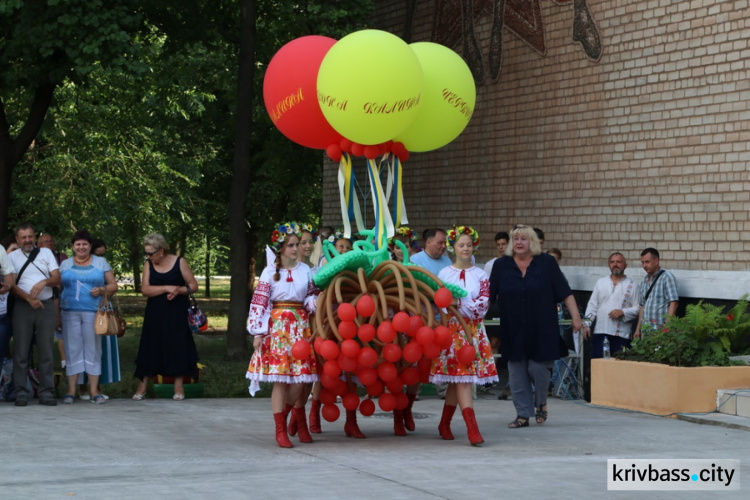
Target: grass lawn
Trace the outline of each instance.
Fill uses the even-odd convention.
[[[249,359],[233,360],[225,358],[226,346],[227,312],[229,305],[229,280],[211,279],[212,299],[196,297],[202,310],[206,313],[209,321],[209,327],[207,331],[194,335],[200,361],[205,367],[201,373],[201,380],[205,388],[205,397],[229,398],[234,397],[249,397],[245,375]],[[128,326],[124,336],[118,339],[120,358],[121,381],[102,387],[103,392],[113,398],[130,398],[135,391],[139,381],[133,376],[135,369],[135,361],[140,339],[146,299],[132,290],[120,290],[116,296],[120,309],[126,320]],[[63,375],[58,386],[58,395],[63,396],[67,391],[67,383]],[[256,397],[270,397],[270,387],[264,385],[261,391]],[[153,387],[149,386],[147,397],[154,397]],[[57,349],[55,349],[56,367],[60,366]],[[252,349],[249,336],[247,341],[250,354]]]

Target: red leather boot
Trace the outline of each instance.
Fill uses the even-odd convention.
[[[404,414],[403,410],[397,410],[393,409],[394,427],[394,434],[398,436],[407,436],[406,428],[404,426]]]
[[[287,429],[289,435],[294,436],[297,434],[297,423],[292,412],[292,417],[288,420],[288,424]],[[293,406],[289,404],[285,404],[284,411],[285,420],[292,410]]]
[[[441,438],[445,440],[453,440],[454,436],[450,429],[450,423],[457,406],[444,404],[442,415],[438,428],[439,433]]]
[[[319,400],[312,399],[311,405],[311,409],[309,415],[309,431],[312,433],[322,433],[321,425],[320,416],[320,411],[321,405]]]
[[[414,402],[416,398],[416,394],[407,394],[408,400],[409,401],[407,407],[403,410],[404,424],[406,430],[411,431],[415,431],[415,423],[413,419],[412,411],[412,407]]]
[[[346,410],[346,422],[344,428],[345,433],[347,437],[353,437],[358,439],[362,439],[367,438],[361,431],[358,427],[356,417],[356,410]]]
[[[275,437],[278,445],[283,448],[292,448],[293,446],[289,439],[287,435],[287,431],[286,418],[284,412],[274,413],[275,427]]]
[[[301,408],[295,407],[292,410],[292,419],[296,421],[299,437],[300,443],[312,443],[313,440],[308,430],[305,409],[304,407]]]
[[[466,423],[467,428],[468,438],[472,446],[478,446],[483,445],[484,441],[479,431],[478,426],[473,408],[464,408],[462,411],[463,417]]]

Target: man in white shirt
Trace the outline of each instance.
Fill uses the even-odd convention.
[[[53,292],[52,288],[61,284],[57,261],[49,249],[35,247],[35,230],[31,223],[26,222],[15,228],[16,240],[20,248],[11,253],[9,257],[16,271],[16,283],[12,291],[15,296],[15,302],[12,313],[12,321],[14,341],[14,368],[13,373],[16,390],[16,406],[26,406],[33,394],[29,394],[27,386],[28,369],[32,340],[36,336],[40,382],[38,392],[40,404],[47,406],[56,406],[54,383],[53,350],[56,324],[56,313],[53,301]]]
[[[609,339],[611,353],[613,354],[630,345],[631,333],[638,318],[640,294],[638,285],[630,278],[625,275],[627,265],[625,257],[618,251],[609,256],[608,264],[611,272],[610,276],[599,279],[596,284],[588,303],[585,314],[586,319],[595,321],[592,342],[592,358],[601,358],[604,339]],[[592,334],[589,325],[584,325],[584,335],[587,339]]]

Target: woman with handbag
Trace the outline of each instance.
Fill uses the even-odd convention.
[[[68,382],[68,393],[61,399],[64,404],[74,403],[78,375],[85,372],[88,376],[91,402],[97,404],[105,403],[106,399],[98,390],[99,377],[101,373],[101,342],[95,332],[95,319],[99,304],[104,296],[113,296],[118,287],[111,268],[105,259],[91,254],[91,246],[92,238],[87,230],[78,230],[72,238],[73,257],[63,261],[60,267],[61,283],[62,289],[60,301],[66,363],[66,374]]]
[[[189,295],[198,290],[198,284],[188,263],[184,258],[168,253],[166,240],[159,234],[150,234],[144,238],[144,252],[146,259],[142,275],[141,294],[148,298],[136,362],[135,376],[140,382],[132,400],[139,401],[144,399],[149,378],[159,375],[167,377],[174,377],[174,401],[184,401],[183,377],[187,376],[194,379],[198,376],[198,354],[188,321]]]

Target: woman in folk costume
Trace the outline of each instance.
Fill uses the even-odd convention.
[[[271,246],[276,254],[275,263],[265,268],[261,275],[251,302],[247,326],[248,332],[254,336],[254,352],[249,365],[246,377],[251,380],[250,392],[253,396],[259,388],[259,382],[273,382],[271,401],[276,427],[275,436],[280,447],[291,448],[292,444],[288,438],[286,417],[291,407],[292,417],[297,424],[300,443],[308,443],[313,441],[307,426],[305,411],[306,395],[302,395],[303,384],[318,381],[316,362],[311,346],[307,357],[299,359],[292,355],[292,347],[297,341],[310,338],[311,334],[308,315],[314,313],[319,292],[313,284],[309,266],[297,261],[300,230],[298,223],[290,222],[281,225],[272,233]]]
[[[472,257],[475,246],[479,244],[479,235],[473,228],[466,226],[458,226],[449,231],[447,235],[448,250],[455,252],[456,259],[454,264],[443,269],[438,276],[444,283],[450,283],[464,288],[468,293],[466,297],[459,299],[453,299],[453,305],[466,323],[468,331],[464,331],[462,325],[453,314],[449,314],[449,328],[452,334],[452,344],[433,361],[430,378],[431,383],[448,383],[442,416],[438,429],[441,437],[446,440],[455,439],[449,426],[457,405],[461,408],[466,425],[470,443],[475,446],[481,445],[484,441],[479,431],[473,408],[472,384],[483,385],[498,381],[497,371],[483,321],[489,305],[489,278],[482,269],[472,264]],[[474,358],[466,364],[459,360],[458,351],[467,344],[474,347]]]

